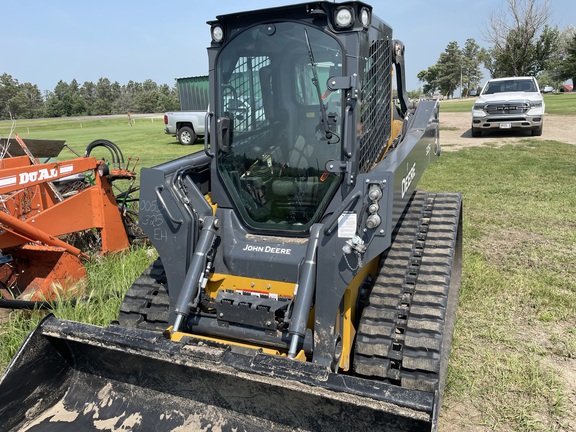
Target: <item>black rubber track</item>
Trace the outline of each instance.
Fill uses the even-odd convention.
[[[454,193],[431,194],[417,193],[394,232],[392,246],[382,258],[378,275],[369,297],[369,303],[362,312],[356,341],[354,359],[354,370],[359,375],[388,381],[406,388],[433,392],[437,390],[442,396],[457,305],[461,274],[461,195]]]
[[[129,327],[133,327],[162,332],[168,328],[169,305],[169,298],[167,288],[165,271],[159,258],[151,266],[147,268],[128,290],[121,304],[118,321],[121,326]]]

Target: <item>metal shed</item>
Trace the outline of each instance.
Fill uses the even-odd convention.
[[[209,86],[208,75],[204,76],[188,77],[176,78],[181,110],[185,111],[188,110],[206,110],[209,103]]]

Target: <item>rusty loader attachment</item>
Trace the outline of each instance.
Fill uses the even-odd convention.
[[[79,282],[87,275],[83,262],[89,255],[71,241],[74,233],[97,237],[97,253],[107,253],[127,249],[130,245],[121,209],[111,186],[112,180],[120,178],[134,181],[135,173],[120,165],[118,158],[122,157],[117,145],[105,140],[97,140],[88,146],[88,153],[99,147],[105,146],[113,152],[114,161],[111,169],[105,162],[89,155],[66,160],[50,160],[59,155],[65,144],[60,140],[24,140],[17,135],[12,139],[2,139],[1,145],[3,156],[0,160],[0,192],[3,208],[0,214],[0,306],[16,307],[27,301],[35,302],[50,301],[71,290],[78,291]],[[72,298],[80,292],[70,292]]]

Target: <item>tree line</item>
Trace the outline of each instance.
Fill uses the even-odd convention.
[[[12,119],[93,115],[125,114],[129,112],[144,113],[161,112],[180,109],[177,89],[166,84],[159,85],[150,79],[141,83],[130,81],[126,85],[121,85],[117,82],[112,82],[107,78],[100,78],[97,83],[85,82],[81,85],[74,79],[69,83],[59,81],[53,91],[41,92],[37,85],[27,82],[21,83],[6,72],[0,75],[0,119]]]
[[[435,64],[417,74],[418,79],[423,83],[423,88],[408,92],[410,97],[418,97],[420,93],[431,94],[438,92],[451,98],[459,88],[461,96],[467,96],[479,89],[483,76],[481,69],[482,65],[489,71],[491,78],[510,76],[536,76],[541,88],[549,85],[556,88],[564,81],[571,80],[576,86],[576,30],[572,25],[562,30],[549,24],[551,16],[549,0],[506,0],[506,8],[492,13],[482,36],[491,45],[487,48],[482,47],[472,38],[467,39],[462,48],[456,41],[450,41]],[[81,86],[75,79],[68,83],[60,80],[53,91],[48,91],[43,95],[37,86],[29,82],[20,83],[10,75],[3,73],[0,77],[0,119],[120,114],[131,112],[147,113],[168,111],[179,109],[178,93],[175,87],[157,84],[150,79],[140,83],[131,81],[123,86],[106,78],[100,78],[97,83],[85,82]]]
[[[514,76],[535,76],[541,88],[549,85],[556,88],[569,79],[576,86],[576,28],[570,26],[562,30],[549,24],[551,16],[550,2],[542,0],[507,0],[505,9],[493,12],[490,17],[483,32],[483,38],[491,45],[487,48],[481,48],[474,39],[468,39],[462,49],[456,41],[449,42],[436,64],[418,73],[417,77],[423,84],[422,92],[429,95],[438,92],[448,97],[453,97],[458,87],[462,96],[468,96],[474,90],[478,91],[482,79],[481,64],[487,69],[491,78]]]

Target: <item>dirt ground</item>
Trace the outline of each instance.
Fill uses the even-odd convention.
[[[499,146],[507,144],[511,144],[527,138],[532,138],[543,141],[548,140],[553,140],[576,145],[576,116],[556,115],[546,115],[544,121],[543,134],[539,137],[532,137],[529,131],[484,132],[481,138],[472,138],[470,129],[471,123],[471,113],[467,112],[463,113],[443,113],[441,107],[440,114],[440,140],[443,151],[452,151],[459,150],[466,147],[487,145],[492,146]]]

